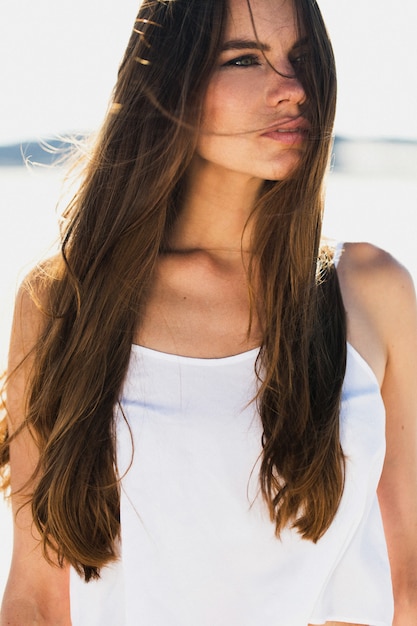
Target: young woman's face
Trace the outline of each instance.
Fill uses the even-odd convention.
[[[262,180],[284,180],[298,164],[308,139],[309,124],[302,114],[306,97],[302,86],[295,76],[297,65],[302,63],[305,56],[307,43],[297,27],[297,19],[292,0],[251,0],[253,23],[246,0],[229,0],[229,13],[222,49],[205,97],[203,109],[203,120],[198,142],[197,157],[205,167],[221,168],[251,178],[258,178]]]

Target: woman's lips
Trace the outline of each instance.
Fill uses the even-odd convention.
[[[292,145],[305,142],[308,137],[309,131],[309,123],[305,120],[300,120],[299,118],[288,122],[277,124],[262,134],[262,136],[286,144]]]
[[[297,143],[304,143],[308,137],[308,130],[303,128],[290,129],[284,128],[280,128],[278,129],[272,130],[265,133],[261,136],[286,144],[293,145]]]

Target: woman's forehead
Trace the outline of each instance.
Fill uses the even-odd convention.
[[[237,39],[250,36],[252,39],[255,29],[258,38],[262,40],[265,38],[282,36],[286,33],[291,35],[298,31],[298,22],[293,0],[228,0],[228,6],[227,17],[224,36],[226,40],[235,38]]]

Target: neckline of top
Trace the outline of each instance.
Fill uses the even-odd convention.
[[[197,365],[195,364],[208,365],[215,365],[240,362],[241,361],[252,360],[257,357],[261,348],[257,347],[251,349],[237,354],[220,357],[194,357],[165,352],[143,346],[136,344],[132,344],[132,349],[135,353],[147,355],[157,359],[168,361],[182,362]]]
[[[248,361],[255,361],[259,353],[261,348],[257,347],[237,354],[221,357],[192,357],[159,351],[151,348],[146,347],[136,344],[132,344],[132,352],[138,355],[148,356],[152,358],[160,360],[186,364],[193,366],[213,366],[233,364]],[[379,388],[379,384],[376,375],[369,364],[359,352],[347,341],[347,349],[353,357],[367,372],[369,376]]]

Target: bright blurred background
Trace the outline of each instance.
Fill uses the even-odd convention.
[[[28,168],[8,162],[9,146],[71,133],[87,133],[100,125],[137,9],[136,0],[30,0],[3,2],[0,6],[0,187],[0,365],[5,362],[13,299],[17,283],[30,266],[53,247],[57,232],[56,205],[61,193],[63,170],[42,167]],[[415,215],[417,208],[417,39],[415,35],[417,20],[417,2],[406,0],[397,5],[386,0],[319,0],[334,46],[339,74],[339,100],[335,131],[337,135],[335,164],[328,183],[326,233],[337,239],[371,241],[391,251],[417,276],[417,267]],[[0,499],[0,598],[6,580],[11,548],[10,514]]]

